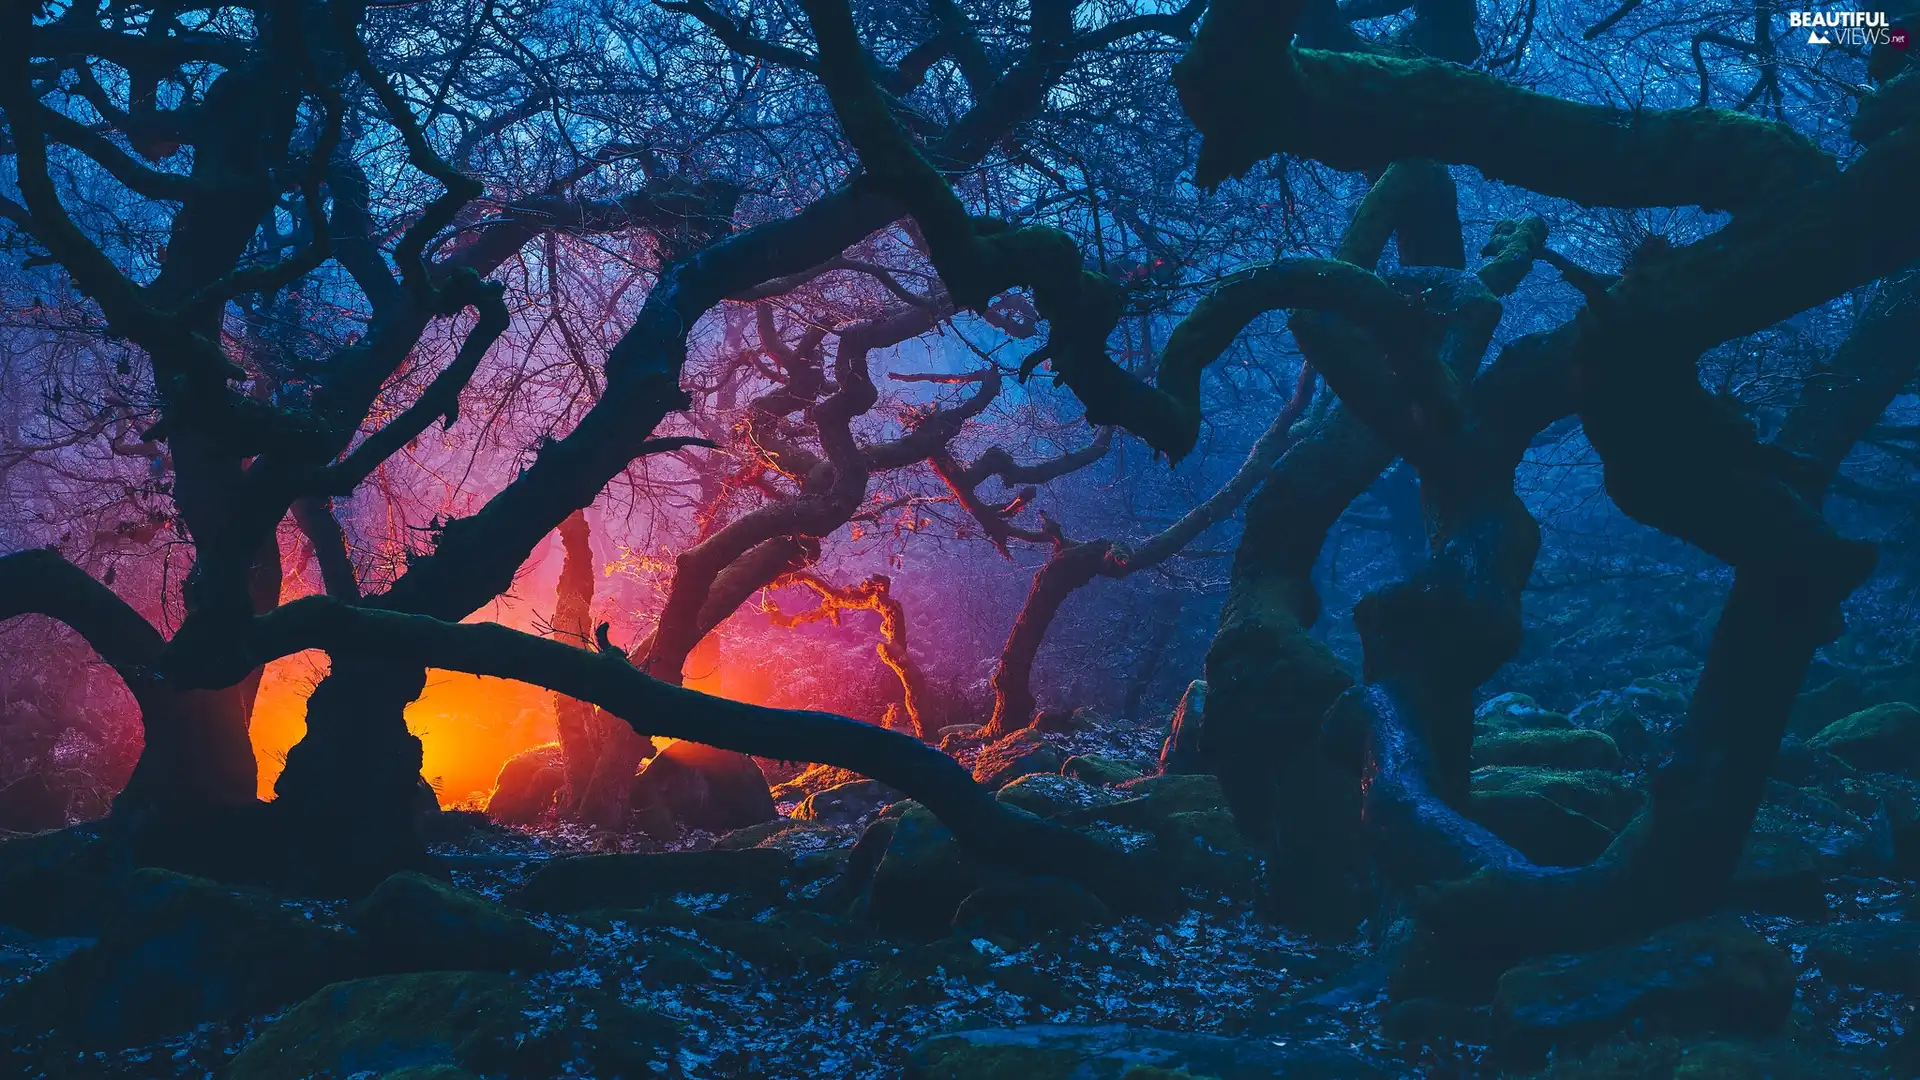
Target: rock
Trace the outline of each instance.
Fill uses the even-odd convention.
[[[1734,918],[1719,918],[1670,927],[1645,940],[1586,953],[1539,958],[1515,967],[1500,978],[1493,1001],[1494,1046],[1507,1059],[1535,1061],[1553,1049],[1589,1045],[1629,1029],[1650,1035],[1703,1033],[1765,1034],[1780,1028],[1792,1006],[1796,973],[1789,956]]]
[[[843,767],[815,764],[807,767],[791,779],[773,786],[771,793],[776,802],[784,802],[802,800],[809,794],[844,784],[859,782],[868,778]]]
[[[1027,941],[1051,931],[1073,931],[1106,921],[1112,916],[1106,904],[1082,886],[1062,878],[1036,877],[989,883],[971,893],[961,902],[953,918],[954,931],[965,934],[987,933]]]
[[[636,777],[632,789],[632,806],[637,824],[647,834],[662,842],[678,837],[683,830],[694,829],[722,833],[771,820],[778,815],[771,792],[759,766],[747,755],[682,740],[672,743],[655,755]]]
[[[985,787],[996,790],[1020,777],[1034,773],[1058,773],[1064,760],[1059,751],[1046,741],[1042,734],[1029,728],[1020,730],[982,748],[974,763],[973,778]]]
[[[1059,774],[1032,773],[1022,777],[1001,788],[996,796],[1001,802],[1018,807],[1043,818],[1055,816],[1066,811],[1121,801],[1125,796],[1112,790]]]
[[[640,908],[681,893],[724,894],[768,900],[782,898],[796,869],[791,855],[765,847],[745,850],[589,855],[554,860],[541,867],[509,901],[521,909],[560,913],[607,908]]]
[[[1579,866],[1592,862],[1612,843],[1616,832],[1585,815],[1566,807],[1535,790],[1471,792],[1464,815],[1493,832],[1535,863],[1556,866]]]
[[[1619,1042],[1598,1047],[1584,1057],[1558,1059],[1542,1080],[1824,1080],[1859,1075],[1858,1071],[1801,1041],[1781,1036],[1763,1041],[1740,1039],[1682,1040],[1667,1038],[1651,1040],[1629,1036]]]
[[[1877,920],[1836,925],[1812,930],[1807,934],[1804,963],[1818,968],[1831,980],[1872,990],[1905,994],[1920,993],[1920,921],[1887,922]]]
[[[67,823],[69,793],[55,787],[44,772],[37,771],[29,773],[0,788],[0,829],[34,832],[65,827]]]
[[[488,800],[486,813],[490,819],[504,824],[529,825],[541,820],[551,812],[565,780],[560,743],[555,742],[534,747],[516,754],[505,762],[497,775],[494,789]]]
[[[1381,1017],[1381,1031],[1387,1038],[1403,1044],[1428,1045],[1449,1045],[1453,1043],[1485,1044],[1489,1037],[1489,1016],[1486,1007],[1475,1008],[1440,998],[1414,998],[1393,1003]]]
[[[1071,709],[1044,709],[1035,714],[1032,727],[1040,732],[1066,734],[1087,730],[1098,726],[1099,721],[1096,712],[1086,707]]]
[[[1632,819],[1644,801],[1643,793],[1615,774],[1596,770],[1559,770],[1533,766],[1494,766],[1474,770],[1470,789],[1477,794],[1500,792],[1527,792],[1540,795],[1567,809],[1577,812],[1616,832]]]
[[[362,934],[376,964],[384,970],[399,972],[431,970],[536,970],[549,966],[557,944],[552,936],[519,915],[487,899],[419,873],[403,872],[390,876],[350,910],[347,922]]]
[[[962,849],[949,830],[919,803],[910,802],[896,820],[867,890],[867,918],[883,930],[925,940],[946,934],[962,901],[981,886],[1000,877]]]
[[[1105,786],[1116,785],[1143,776],[1143,770],[1125,761],[1100,755],[1078,755],[1067,759],[1062,765],[1061,774],[1093,784]]]
[[[1492,698],[1480,705],[1475,714],[1476,730],[1488,734],[1525,730],[1560,729],[1572,728],[1572,723],[1565,715],[1539,707],[1529,695],[1518,693],[1505,693]]]
[[[1184,774],[1182,775],[1145,777],[1119,785],[1119,789],[1133,798],[1151,798],[1168,812],[1205,810],[1223,808],[1228,805],[1224,792],[1217,777],[1204,774]]]
[[[937,744],[940,749],[949,753],[978,744],[985,739],[986,725],[980,724],[958,724],[942,727],[936,732]]]
[[[1170,719],[1168,732],[1160,753],[1160,767],[1163,774],[1202,773],[1212,771],[1202,762],[1201,743],[1208,684],[1203,680],[1193,680],[1185,690]]]
[[[618,997],[594,987],[570,986],[549,995],[496,972],[432,972],[368,978],[326,986],[269,1026],[234,1058],[225,1074],[228,1080],[289,1080],[294,1077],[395,1075],[398,1071],[454,1067],[479,1076],[533,1080],[566,1075],[635,1078],[666,1070],[664,1060],[676,1036],[672,1022],[622,1003]]]
[[[1248,897],[1256,891],[1265,852],[1241,834],[1228,808],[1217,778],[1203,775],[1164,775],[1128,782],[1117,789],[1131,797],[1119,802],[1062,812],[1055,820],[1074,827],[1108,825],[1122,831],[1121,835],[1103,835],[1099,828],[1089,828],[1085,831],[1128,852],[1139,851],[1159,860],[1150,872],[1170,874],[1175,884]]]
[[[1878,772],[1898,772],[1920,779],[1920,709],[1905,702],[1891,702],[1859,711],[1834,722],[1807,741],[1809,748],[1827,751],[1856,769]]]
[[[1622,753],[1612,738],[1602,732],[1578,729],[1537,729],[1498,733],[1476,739],[1472,748],[1473,767],[1494,766],[1538,766],[1569,770],[1593,769],[1617,771],[1623,766]]]
[[[118,879],[110,851],[97,826],[81,826],[0,842],[0,924],[15,926],[40,936],[92,936],[98,933],[102,920],[118,903]]]
[[[1743,912],[1810,917],[1825,912],[1827,904],[1819,849],[1797,831],[1789,829],[1763,829],[1758,823],[1747,839],[1729,887],[1727,903],[1731,909]]]
[[[327,983],[363,972],[364,959],[356,941],[344,931],[328,928],[273,897],[163,870],[141,869],[129,875],[121,908],[107,918],[97,943],[73,952],[31,978],[0,1002],[5,1023],[51,1030],[78,1047],[106,1050],[138,1045],[187,1030],[202,1022],[231,1020],[295,1002]]]
[[[767,848],[795,854],[851,843],[859,834],[850,827],[783,818],[729,833],[715,842],[713,851],[736,851],[754,848]]]
[[[860,780],[811,793],[790,814],[794,819],[833,825],[852,825],[882,807],[901,800],[905,797],[894,789],[874,780]]]
[[[1091,1026],[1035,1024],[1010,1028],[964,1031],[935,1037],[911,1051],[905,1075],[910,1080],[1077,1080],[1082,1077],[1131,1077],[1138,1080],[1184,1077],[1228,1080],[1383,1080],[1391,1074],[1355,1053],[1318,1042],[1243,1039],[1115,1025]]]

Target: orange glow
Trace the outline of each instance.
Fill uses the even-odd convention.
[[[435,785],[442,806],[456,805],[488,794],[501,765],[515,753],[556,738],[549,692],[516,682],[455,672],[430,670],[424,692],[405,710],[408,728],[423,741],[423,774]],[[269,799],[287,750],[305,734],[305,699],[329,666],[323,654],[305,653],[273,662],[265,671],[252,722],[252,737],[259,768],[259,794]]]
[[[409,729],[423,741],[423,774],[435,785],[442,806],[450,807],[485,799],[502,764],[515,753],[557,738],[550,692],[513,681],[431,669],[423,694],[405,710]],[[306,698],[329,668],[325,654],[312,651],[276,660],[265,669],[253,716],[251,734],[257,760],[260,798],[270,799],[288,749],[304,735]],[[697,650],[688,663],[686,685],[703,692],[761,704],[771,700],[775,688],[768,672],[725,661],[711,645]]]

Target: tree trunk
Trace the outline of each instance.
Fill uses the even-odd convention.
[[[392,872],[424,865],[426,854],[420,821],[423,808],[422,743],[406,727],[404,710],[425,688],[425,669],[343,654],[307,700],[306,735],[288,751],[286,766],[276,783],[276,809],[286,825],[296,856],[287,862],[297,885],[328,892],[354,893],[370,888]]]

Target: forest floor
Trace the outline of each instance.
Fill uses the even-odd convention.
[[[506,1020],[477,1013],[463,1024],[505,1024],[495,1049],[475,1049],[410,1013],[349,1002],[323,1019],[310,988],[260,987],[259,958],[232,957],[221,924],[261,925],[279,975],[314,967],[313,952],[394,931],[345,903],[213,896],[214,886],[166,875],[143,883],[172,912],[141,933],[39,934],[0,927],[0,970],[11,981],[0,1010],[21,1075],[134,1078],[637,1076],[704,1078],[933,1078],[1111,1076],[1141,1063],[1189,1070],[1146,1075],[1315,1078],[1548,1076],[1557,1080],[1914,1075],[1914,991],[1920,991],[1920,916],[1913,886],[1877,855],[1887,823],[1846,809],[1861,798],[1853,777],[1774,784],[1739,906],[1667,944],[1568,960],[1526,999],[1475,1007],[1387,1001],[1384,963],[1363,928],[1348,940],[1327,941],[1279,928],[1262,915],[1259,857],[1218,832],[1218,789],[1208,777],[1154,777],[1107,786],[1034,770],[1002,790],[1021,806],[1098,821],[1114,843],[1192,844],[1174,863],[1189,906],[1169,921],[1109,915],[1084,894],[1059,904],[1017,890],[957,929],[952,904],[980,881],[952,885],[951,839],[934,833],[908,845],[911,810],[854,807],[843,820],[787,820],[720,838],[694,833],[667,847],[611,844],[563,827],[518,831],[451,814],[435,857],[458,892],[391,907],[402,928],[455,917],[473,942],[531,921],[556,958],[516,977]],[[1051,765],[1089,755],[1123,766],[1149,766],[1159,727],[1104,723],[1075,732],[1026,735],[1015,749],[966,747],[962,753]],[[880,877],[909,887],[836,894],[874,817],[898,820]],[[395,984],[449,1016],[507,983]],[[387,971],[510,966],[464,939],[448,948],[475,959],[388,961]],[[1689,953],[1717,949],[1719,974],[1689,969]],[[808,779],[777,788],[790,815]],[[168,1016],[181,1028],[165,1037],[143,1038]],[[1546,999],[1561,1020],[1527,1020]],[[364,955],[337,974],[370,975]]]

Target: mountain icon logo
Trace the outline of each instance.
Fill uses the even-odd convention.
[[[1808,40],[1808,44],[1813,45],[1828,45],[1832,44],[1831,39],[1818,29],[1811,31]]]

